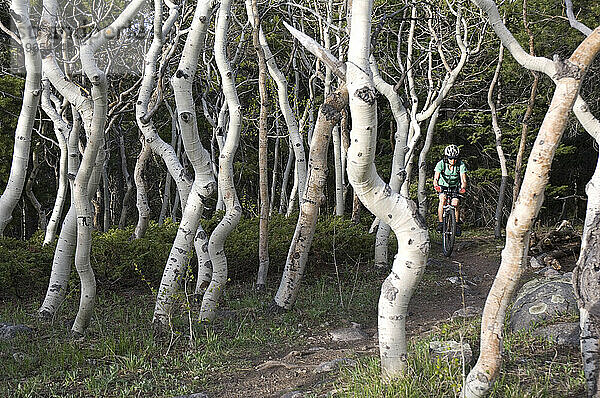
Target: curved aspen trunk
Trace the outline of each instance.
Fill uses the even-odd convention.
[[[430,118],[424,144],[419,154],[418,167],[418,206],[420,215],[425,218],[428,210],[427,197],[426,193],[427,191],[426,185],[427,173],[427,167],[426,158],[430,149],[433,137],[433,136],[439,113],[439,106]]]
[[[253,26],[253,44],[258,56],[259,77],[258,81],[261,105],[259,119],[259,180],[260,202],[259,243],[259,266],[256,285],[257,290],[264,290],[266,285],[266,281],[269,265],[268,240],[268,210],[269,208],[268,199],[267,152],[268,148],[267,133],[268,97],[266,83],[267,67],[265,54],[263,48],[260,43],[260,31],[261,27],[257,3],[257,0],[246,0],[246,8],[251,7],[252,17],[250,20]]]
[[[74,201],[77,214],[77,244],[75,256],[75,264],[81,283],[81,293],[78,313],[72,327],[73,334],[78,337],[83,335],[90,321],[93,311],[96,292],[96,282],[90,262],[92,219],[93,211],[88,193],[88,184],[97,178],[94,174],[94,162],[98,171],[98,162],[104,159],[104,151],[98,151],[103,145],[108,106],[107,101],[107,83],[105,73],[99,69],[94,58],[95,52],[109,40],[117,36],[120,31],[127,26],[144,2],[140,0],[134,0],[125,9],[109,26],[92,35],[80,49],[81,62],[83,71],[92,84],[93,114],[85,150],[73,185]]]
[[[152,151],[148,143],[142,139],[142,148],[135,165],[134,176],[135,184],[137,189],[136,194],[136,205],[138,212],[138,219],[134,233],[134,239],[139,239],[143,237],[148,227],[150,216],[150,207],[148,203],[148,199],[146,186],[143,174],[146,165]]]
[[[398,251],[390,274],[383,283],[379,304],[379,342],[382,370],[384,377],[389,378],[402,374],[406,368],[407,349],[405,327],[408,303],[425,268],[429,246],[429,239],[425,224],[418,214],[415,204],[399,194],[393,193],[391,189],[377,174],[374,163],[377,126],[376,96],[372,78],[369,72],[369,56],[372,1],[352,2],[352,27],[350,35],[346,80],[348,84],[352,122],[352,128],[350,138],[351,143],[348,153],[348,177],[358,197],[371,212],[388,223],[398,237]]]
[[[203,229],[197,231],[193,242],[195,251],[198,259],[198,269],[196,285],[194,294],[197,296],[203,295],[205,291],[212,279],[212,264],[208,248],[209,237]]]
[[[587,397],[600,397],[600,314],[598,310],[600,303],[599,285],[600,277],[597,268],[600,244],[599,240],[600,216],[600,157],[598,157],[595,172],[585,188],[588,197],[585,223],[583,228],[581,249],[577,265],[573,273],[573,285],[580,313],[580,345],[583,362],[583,367],[587,385]],[[596,141],[600,143],[600,121],[593,116],[589,110],[589,106],[578,96],[573,109],[576,116],[584,128]]]
[[[185,43],[178,69],[171,81],[175,95],[179,124],[186,154],[194,169],[195,176],[170,255],[164,270],[155,306],[153,321],[156,325],[168,326],[172,307],[189,258],[195,236],[202,232],[199,220],[204,208],[205,199],[214,192],[216,184],[212,170],[210,154],[201,144],[197,128],[197,121],[194,102],[192,94],[192,83],[196,73],[199,56],[203,50],[205,38],[210,19],[215,1],[200,0],[197,4],[192,24]]]
[[[133,191],[134,185],[127,167],[127,159],[125,151],[124,139],[122,133],[119,138],[119,146],[121,161],[121,168],[123,177],[126,187],[126,191],[123,200],[122,205],[121,212],[118,225],[119,229],[124,228],[127,222],[127,215],[129,208],[129,204]],[[106,186],[106,178],[104,178],[104,183]],[[106,202],[105,207],[106,209]],[[106,226],[106,219],[105,224]]]
[[[314,237],[319,208],[323,197],[323,190],[327,176],[327,159],[328,145],[334,126],[341,120],[341,111],[348,105],[348,91],[345,86],[330,95],[320,107],[310,147],[309,158],[308,182],[294,235],[289,249],[285,267],[279,288],[274,299],[276,305],[285,309],[290,309],[296,301],[309,252],[312,241]]]
[[[185,170],[181,164],[174,148],[175,143],[168,144],[160,137],[153,123],[150,109],[155,105],[151,103],[151,98],[157,84],[156,77],[158,59],[161,53],[164,38],[168,33],[179,16],[179,8],[168,1],[169,14],[165,22],[162,21],[162,2],[155,0],[154,15],[154,33],[153,40],[145,57],[145,64],[144,73],[136,106],[136,120],[139,128],[152,151],[161,157],[165,164],[169,173],[175,182],[184,208],[193,182],[186,174]],[[177,127],[175,118],[170,107],[167,108],[172,117],[172,135],[176,134]],[[167,184],[170,188],[170,179]]]
[[[68,176],[71,180],[71,204],[62,224],[57,244],[54,253],[49,284],[44,301],[38,311],[39,315],[43,318],[52,318],[63,301],[65,296],[75,252],[76,242],[76,213],[72,197],[72,186],[74,177],[79,167],[79,133],[81,125],[81,119],[72,106],[73,122],[73,126],[69,136],[67,151],[68,153]]]
[[[37,145],[32,152],[32,169],[26,183],[25,188],[25,192],[30,202],[36,211],[38,218],[38,228],[45,231],[47,225],[47,221],[45,213],[42,208],[33,191],[33,185],[39,171],[40,164],[39,159],[39,148]]]
[[[404,169],[405,161],[405,154],[408,137],[408,130],[409,124],[408,113],[394,87],[383,80],[378,70],[375,58],[371,54],[370,59],[370,69],[373,76],[374,85],[377,90],[386,97],[390,105],[396,124],[395,141],[389,185],[393,193],[398,193],[402,182],[401,174]],[[375,266],[383,268],[388,266],[388,249],[390,229],[389,225],[384,222],[379,222],[376,235],[375,244]]]
[[[541,127],[531,153],[520,192],[507,223],[506,234],[506,244],[502,254],[501,264],[487,299],[482,317],[481,336],[481,351],[478,361],[467,377],[462,393],[463,397],[484,397],[488,392],[498,375],[501,363],[502,333],[506,309],[511,299],[524,268],[524,261],[527,251],[530,228],[543,202],[543,195],[552,159],[565,127],[570,111],[577,96],[581,81],[588,67],[600,49],[600,28],[596,29],[588,38],[583,41],[568,60],[557,62],[554,66],[544,59],[529,58],[502,24],[495,3],[485,0],[478,0],[477,3],[488,15],[496,32],[517,61],[527,67],[534,66],[540,69],[554,67],[556,74],[549,73],[557,85],[552,100]]]
[[[595,173],[585,189],[588,197],[586,217],[583,230],[581,250],[577,265],[573,274],[573,284],[580,312],[580,321],[581,335],[580,341],[585,375],[587,386],[588,397],[600,397],[600,329],[597,325],[600,325],[600,292],[598,288],[598,281],[600,277],[597,267],[599,259],[600,235],[599,231],[600,225],[600,157],[596,165]],[[595,137],[597,141],[600,137],[600,128]]]
[[[43,91],[41,99],[41,106],[44,111],[52,121],[54,126],[54,130],[60,150],[59,169],[59,178],[57,194],[52,213],[46,229],[43,245],[46,245],[53,241],[56,236],[56,230],[62,214],[66,197],[68,186],[67,178],[68,168],[68,156],[67,139],[69,139],[71,133],[71,129],[66,121],[60,115],[54,107],[51,99],[50,86],[50,82],[46,79],[42,81]]]
[[[92,101],[82,95],[80,89],[65,76],[56,61],[53,50],[52,37],[50,33],[54,31],[58,9],[58,4],[56,0],[44,0],[41,22],[42,30],[42,48],[45,54],[42,63],[44,72],[52,84],[67,101],[72,104],[73,126],[68,143],[68,176],[71,187],[71,206],[64,220],[54,255],[49,286],[43,303],[38,311],[41,317],[52,317],[64,299],[71,267],[75,255],[77,222],[73,187],[75,177],[78,171],[80,163],[79,158],[79,133],[81,117],[84,122],[86,131],[89,131],[93,112]],[[97,189],[97,172],[88,184],[88,196]]]
[[[499,191],[498,200],[495,215],[495,228],[494,232],[496,239],[501,237],[502,224],[503,207],[508,176],[508,171],[502,145],[502,133],[499,126],[496,108],[493,97],[494,88],[498,80],[503,60],[504,46],[500,44],[498,63],[491,83],[488,92],[487,100],[491,111],[492,121],[492,125],[496,140],[496,147],[501,169],[501,183]]]
[[[231,6],[232,0],[222,0],[220,6],[215,36],[215,57],[221,77],[223,92],[228,103],[229,115],[228,131],[219,158],[219,164],[218,185],[222,192],[225,209],[225,214],[211,235],[208,246],[212,267],[212,274],[210,283],[204,294],[200,314],[200,321],[211,321],[215,319],[217,305],[227,280],[227,261],[224,251],[224,242],[231,232],[237,225],[241,217],[241,208],[234,185],[233,160],[239,144],[242,124],[241,113],[241,105],[239,101],[231,67],[227,59],[226,52],[227,33],[231,16]]]
[[[342,158],[340,128],[337,126],[333,128],[332,135],[332,139],[334,158],[335,184],[335,215],[340,217],[344,215],[344,188],[343,179]],[[313,137],[314,139],[315,132],[313,132]],[[318,128],[315,124],[315,130]]]
[[[539,73],[534,71],[530,71],[534,78],[530,92],[530,96],[528,101],[526,110],[521,123],[522,124],[520,141],[514,168],[513,198],[511,209],[513,208],[521,186],[522,177],[521,172],[523,165],[523,160],[529,127],[529,119],[533,112],[539,79]],[[527,1],[523,1],[523,24],[529,37],[529,53],[532,57],[535,56],[534,37],[532,32],[529,27],[527,16]],[[569,2],[566,0],[567,14],[569,13]]]
[[[292,168],[294,154],[291,142],[289,142],[288,157],[285,169],[283,175],[282,179],[280,200],[279,209],[279,213],[282,214],[284,213],[284,210],[287,211],[287,205],[288,201],[287,194],[287,188]]]
[[[21,196],[25,183],[28,164],[32,130],[41,93],[41,84],[42,71],[40,51],[29,17],[29,2],[25,0],[13,0],[11,4],[10,13],[16,25],[24,52],[24,58],[26,73],[25,85],[22,104],[15,133],[14,147],[11,167],[7,185],[0,197],[0,237],[4,232],[6,227],[12,218],[12,213]]]
[[[289,137],[294,153],[295,164],[298,180],[298,194],[300,202],[302,200],[307,178],[306,161],[306,156],[302,138],[299,131],[298,121],[295,116],[289,101],[288,83],[283,74],[278,67],[272,54],[261,27],[259,34],[260,44],[264,52],[265,61],[269,73],[277,86],[278,100],[281,111],[284,118],[289,135]],[[252,21],[254,17],[250,4],[246,1],[246,6],[248,13],[248,18]]]

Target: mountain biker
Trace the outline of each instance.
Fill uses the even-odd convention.
[[[442,232],[443,226],[443,210],[447,197],[446,191],[453,188],[458,190],[459,194],[465,194],[467,186],[467,181],[466,177],[467,169],[463,161],[459,159],[460,150],[456,145],[452,144],[446,147],[444,151],[444,158],[437,163],[435,167],[435,172],[433,182],[434,188],[439,194],[438,221],[437,232]],[[452,197],[452,204],[455,208],[457,224],[456,234],[460,236],[461,232],[460,224],[462,224],[459,218],[459,197]]]

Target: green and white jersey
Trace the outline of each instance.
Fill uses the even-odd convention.
[[[442,159],[437,163],[435,167],[435,171],[440,173],[440,177],[438,181],[438,184],[443,187],[459,187],[461,183],[460,175],[466,173],[467,169],[465,165],[461,160],[457,160],[456,164],[453,167],[447,162]]]

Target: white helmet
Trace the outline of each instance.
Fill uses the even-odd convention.
[[[456,145],[452,144],[446,147],[443,154],[449,158],[458,158],[460,151],[458,147]]]

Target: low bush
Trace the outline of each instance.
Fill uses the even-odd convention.
[[[97,277],[98,283],[117,287],[130,286],[158,285],[179,225],[168,220],[162,226],[151,221],[145,237],[132,241],[133,227],[122,229],[112,229],[105,233],[93,232],[91,262]],[[333,268],[334,263],[341,267],[362,260],[371,259],[373,255],[374,237],[368,233],[368,219],[362,224],[355,224],[341,217],[323,216],[318,221],[307,265],[310,272],[314,270],[322,271]],[[0,238],[0,282],[4,288],[3,294],[22,296],[28,292],[46,289],[49,278],[55,245],[42,248],[43,235],[39,232],[27,242],[9,238]],[[225,251],[228,261],[230,279],[249,280],[254,277],[258,268],[258,247],[259,225],[258,218],[244,218],[226,240]],[[276,214],[271,217],[269,224],[269,239],[270,277],[279,278],[285,264],[290,242],[296,226],[297,214],[287,218],[282,215]],[[208,235],[212,232],[222,217],[222,213],[217,213],[210,219],[201,221]],[[191,257],[191,267],[195,270],[196,259]],[[73,266],[72,277],[76,278]]]

